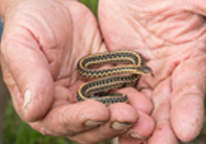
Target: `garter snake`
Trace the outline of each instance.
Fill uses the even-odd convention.
[[[84,84],[78,89],[77,96],[77,101],[82,101],[86,100],[91,99],[104,103],[105,105],[109,105],[113,103],[122,102],[127,103],[128,99],[126,94],[111,92],[109,91],[114,90],[128,86],[134,85],[143,73],[144,74],[149,74],[153,75],[150,67],[146,66],[143,57],[138,53],[134,51],[128,50],[118,50],[120,51],[115,51],[102,53],[92,54],[84,57],[80,59],[77,65],[77,69],[79,74],[84,77],[89,78],[97,79]],[[105,69],[96,69],[90,67],[92,66],[100,66],[106,64],[115,64],[117,63],[127,63],[127,65],[120,65],[112,67]]]

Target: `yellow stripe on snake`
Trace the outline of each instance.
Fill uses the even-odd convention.
[[[77,65],[77,69],[80,75],[87,78],[93,78],[97,79],[84,84],[80,87],[77,93],[77,100],[79,101],[83,101],[91,99],[104,103],[105,105],[109,105],[113,103],[116,103],[121,102],[126,103],[128,102],[128,98],[126,94],[111,92],[109,91],[114,90],[128,86],[131,86],[137,83],[137,81],[143,73],[144,74],[149,74],[153,75],[152,71],[150,67],[146,66],[144,60],[140,54],[134,51],[128,50],[121,50],[119,51],[115,51],[102,53],[92,54],[84,57],[80,59]],[[131,63],[128,65],[121,65],[112,67],[105,69],[93,69],[89,67],[93,66],[100,66],[106,64],[117,64],[119,63]]]

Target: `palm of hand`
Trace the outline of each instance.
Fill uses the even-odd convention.
[[[21,5],[15,14],[12,22],[8,21],[5,28],[5,34],[4,39],[12,39],[13,44],[5,43],[2,44],[2,64],[5,80],[10,90],[16,110],[25,121],[29,122],[32,127],[45,134],[61,136],[69,136],[74,140],[81,142],[96,142],[105,140],[113,137],[121,132],[112,133],[109,128],[111,123],[106,124],[89,132],[90,128],[86,128],[78,125],[91,117],[95,120],[101,121],[113,121],[119,118],[115,112],[122,111],[128,111],[126,118],[130,117],[131,123],[136,121],[137,114],[134,108],[138,110],[140,117],[138,124],[132,129],[128,131],[126,135],[135,132],[141,137],[148,137],[151,133],[153,129],[153,122],[149,116],[152,112],[152,116],[158,125],[149,141],[161,143],[164,139],[160,139],[161,134],[165,134],[165,140],[177,142],[175,134],[182,140],[190,140],[198,134],[202,122],[203,112],[203,96],[205,88],[204,78],[206,69],[205,66],[205,54],[203,34],[205,25],[200,25],[199,28],[193,26],[201,23],[201,18],[194,15],[192,19],[187,19],[181,23],[176,22],[179,18],[186,17],[190,17],[191,14],[179,12],[176,18],[172,11],[168,13],[161,8],[157,11],[151,7],[143,9],[130,1],[124,4],[107,1],[107,5],[118,11],[114,13],[105,7],[106,1],[100,1],[100,11],[99,18],[104,37],[109,50],[122,49],[131,49],[139,51],[147,60],[147,65],[151,67],[155,74],[155,78],[145,77],[141,79],[137,88],[140,92],[130,88],[123,89],[131,99],[132,108],[121,104],[121,107],[117,105],[109,107],[109,111],[104,106],[97,103],[91,102],[73,105],[72,103],[76,102],[75,98],[77,89],[82,82],[78,79],[76,70],[76,64],[79,58],[87,54],[106,50],[101,41],[101,37],[95,19],[88,10],[75,2],[62,1],[61,4],[51,1],[45,1],[36,7],[32,7],[32,12],[30,3],[24,2],[30,8],[21,10]],[[28,103],[28,105],[24,105],[23,100],[23,95],[28,89],[31,90],[33,101]],[[108,22],[103,19],[112,14],[119,20],[117,21],[109,17]],[[165,19],[170,20],[171,13],[175,19],[172,26],[169,21],[164,22]],[[47,111],[50,106],[51,108],[45,117],[39,121],[35,120],[43,117]],[[122,142],[134,141],[130,139],[121,139]],[[13,37],[24,37],[19,41]],[[154,102],[154,110],[152,110],[152,105],[150,99]],[[95,133],[107,133],[107,135],[97,135]],[[163,13],[162,17],[156,17],[157,14]],[[11,48],[18,46],[18,49],[11,50]],[[118,12],[122,8],[125,13]],[[16,36],[8,31],[16,32]],[[16,54],[16,58],[12,58],[12,54]],[[145,15],[138,15],[137,11]],[[8,25],[14,29],[7,29]],[[23,104],[26,110],[22,111]],[[25,67],[24,71],[19,68]],[[183,28],[178,25],[187,26]],[[21,62],[16,65],[16,61]],[[86,119],[84,113],[87,113]],[[33,16],[34,12],[37,17]],[[183,134],[188,131],[187,135]],[[17,26],[10,26],[13,24]],[[95,134],[95,140],[93,140]]]
[[[101,38],[96,21],[91,12],[85,7],[76,2],[63,1],[59,2],[47,0],[39,3],[35,1],[24,2],[10,13],[11,21],[6,21],[4,31],[3,43],[1,47],[2,49],[2,64],[5,81],[10,91],[13,101],[15,109],[22,119],[29,123],[33,128],[42,133],[50,135],[63,136],[67,134],[70,135],[76,125],[71,126],[71,129],[67,127],[67,123],[76,118],[78,119],[82,114],[79,114],[68,122],[67,117],[68,105],[76,102],[76,96],[77,88],[83,83],[78,78],[76,70],[76,63],[81,57],[95,51],[106,51],[104,46],[102,46]],[[29,103],[24,104],[25,94],[31,93],[32,95],[31,101],[26,101]],[[79,111],[75,109],[78,105],[71,108],[74,111]],[[78,125],[83,118],[76,122]],[[6,43],[11,40],[13,43]],[[49,112],[47,114],[48,108],[50,108]],[[19,48],[12,49],[17,46]]]
[[[191,5],[196,8],[198,8],[195,4],[173,1],[150,2],[148,1],[126,1],[122,2],[108,1],[100,1],[99,14],[100,18],[99,18],[104,38],[109,50],[122,49],[130,49],[140,51],[147,60],[147,65],[153,69],[155,76],[153,79],[146,77],[142,78],[137,87],[139,91],[153,101],[154,107],[149,110],[145,107],[139,107],[138,109],[148,114],[152,113],[152,116],[156,123],[156,128],[152,136],[148,141],[152,143],[166,143],[164,142],[177,143],[177,137],[178,138],[184,141],[190,141],[198,135],[201,128],[204,115],[204,104],[205,84],[206,64],[205,41],[205,31],[206,25],[203,23],[204,17],[195,13],[195,9],[185,9]],[[132,128],[142,137],[148,133],[144,130],[150,128],[145,124],[143,123],[142,132],[139,132],[137,128]],[[121,138],[121,143],[139,142],[136,140]],[[133,104],[141,105],[141,102]],[[138,92],[136,92],[137,98],[138,98]]]

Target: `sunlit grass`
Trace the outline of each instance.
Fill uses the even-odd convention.
[[[93,13],[94,13],[95,17],[97,17],[97,10],[98,4],[97,0],[79,0],[79,1],[88,6]]]

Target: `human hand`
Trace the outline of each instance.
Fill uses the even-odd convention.
[[[15,0],[15,4],[10,0],[4,3],[10,2],[11,8],[4,6],[4,12],[1,12],[4,18],[4,28],[3,37],[1,45],[1,62],[4,75],[4,79],[10,91],[15,109],[20,117],[33,128],[45,135],[49,135],[65,137],[80,143],[95,143],[107,140],[123,133],[137,121],[138,117],[137,111],[133,107],[126,104],[116,104],[106,107],[99,102],[91,101],[76,103],[76,91],[83,82],[78,76],[76,69],[76,63],[81,57],[91,53],[107,51],[103,43],[98,27],[97,23],[94,17],[88,9],[76,1],[62,0],[58,1],[54,0],[32,0],[19,2]]]
[[[179,140],[187,142],[195,138],[199,133],[202,126],[204,114],[204,100],[206,84],[206,48],[205,36],[206,26],[205,22],[206,10],[205,6],[206,4],[205,0],[195,1],[185,1],[171,0],[155,1],[151,0],[143,1],[120,0],[120,1],[101,0],[99,6],[99,18],[100,24],[106,44],[110,50],[121,49],[131,49],[140,52],[147,61],[147,65],[151,67],[155,76],[154,78],[143,76],[139,82],[136,90],[125,89],[125,93],[127,93],[132,100],[131,105],[139,111],[140,119],[136,125],[120,138],[120,144],[139,143],[147,142],[150,144],[161,144],[165,143],[176,144]],[[152,117],[156,124],[153,134],[150,137],[146,131],[153,129],[148,121],[146,126],[144,117],[141,117],[141,113]],[[148,107],[142,97],[150,99],[154,103],[154,108]],[[133,138],[130,137],[132,133]]]

